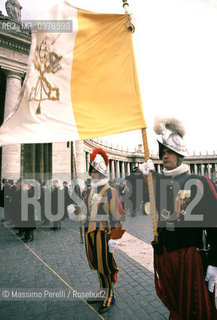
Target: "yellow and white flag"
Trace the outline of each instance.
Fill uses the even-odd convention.
[[[19,143],[37,143],[70,141],[104,136],[146,127],[138,84],[131,32],[126,27],[129,17],[125,14],[100,14],[87,11],[76,8],[63,1],[45,12],[42,17],[43,21],[54,20],[53,28],[58,28],[57,21],[65,21],[60,27],[60,33],[49,32],[45,33],[39,32],[32,33],[32,42],[29,59],[28,70],[25,81],[18,100],[15,113],[7,118],[0,129],[0,145]],[[67,21],[72,21],[72,32],[63,32],[67,26]]]

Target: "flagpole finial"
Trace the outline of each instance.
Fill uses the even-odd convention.
[[[125,9],[125,13],[130,13],[128,11],[129,3],[128,5],[128,0],[122,0],[123,2],[123,8]]]
[[[128,21],[126,25],[127,28],[133,33],[135,30],[135,26],[133,22],[134,18],[133,20],[133,15],[129,13],[128,8],[129,7],[128,0],[122,0],[123,2],[123,7],[125,11],[126,12],[124,13],[129,15]]]

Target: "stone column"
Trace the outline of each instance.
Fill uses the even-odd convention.
[[[122,172],[121,173],[121,177],[124,178],[125,178],[125,167],[124,162],[122,162],[122,166],[121,170]]]
[[[119,161],[117,161],[116,164],[116,178],[119,179],[120,177],[120,168]]]
[[[82,140],[77,140],[79,141],[75,141],[75,153],[76,165],[76,169],[77,173],[84,173],[86,172],[85,161],[84,143],[84,141]]]
[[[114,160],[111,160],[111,173],[110,178],[112,181],[115,177],[115,171],[114,164]]]
[[[108,164],[108,179],[110,179],[110,166]]]
[[[131,163],[127,162],[127,175],[130,175],[130,164]]]
[[[214,167],[214,173],[213,177],[215,184],[217,181],[217,164],[215,164]]]
[[[84,146],[84,141],[82,140],[77,140],[79,141],[75,141],[75,159],[77,176],[79,180],[78,179],[78,183],[82,189],[84,188],[87,174],[86,167],[85,155]]]
[[[194,173],[197,174],[198,172],[197,168],[197,164],[194,164]]]
[[[87,156],[87,172],[89,172],[90,156],[90,153],[88,153]]]
[[[63,182],[64,181],[70,182],[71,180],[71,148],[70,143],[68,148],[67,143],[68,142],[59,142],[57,143],[53,143],[52,146],[52,171],[53,179],[59,179]],[[61,182],[60,185],[61,187]]]
[[[19,178],[21,173],[21,144],[13,144],[12,145],[2,146],[2,178],[11,179],[15,179],[15,180]],[[5,97],[4,116],[4,121],[11,114],[15,111],[16,106],[18,97],[21,89],[21,79],[22,75],[21,73],[17,73],[13,71],[6,70],[6,93]]]
[[[204,166],[205,165],[201,164],[201,175],[204,176]]]
[[[210,164],[210,172],[211,176],[210,176],[212,181],[214,181],[214,183],[216,179],[215,174],[215,164]]]
[[[211,179],[211,165],[209,164],[207,164],[208,174],[209,179]]]

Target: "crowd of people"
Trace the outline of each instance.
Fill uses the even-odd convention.
[[[40,222],[42,226],[50,226],[51,230],[56,231],[61,229],[61,221],[68,217],[67,206],[75,202],[71,196],[71,192],[69,189],[68,184],[65,180],[60,186],[59,180],[53,180],[51,187],[47,182],[40,183],[36,181],[32,184],[23,179],[19,179],[16,181],[3,179],[0,192],[0,206],[4,208],[4,220],[7,225],[17,229],[17,235],[21,237],[24,236],[23,241],[28,242],[35,240],[33,234],[36,227],[36,221]],[[81,198],[81,192],[78,184],[73,184],[73,192],[76,192],[77,196]]]
[[[34,231],[36,228],[36,221],[41,222],[40,226],[50,226],[50,230],[57,231],[61,229],[61,222],[70,216],[68,216],[67,207],[71,204],[76,204],[78,198],[83,200],[91,186],[91,180],[89,177],[85,182],[85,187],[83,191],[77,183],[69,185],[66,181],[61,182],[56,179],[52,181],[52,185],[47,184],[49,183],[35,181],[36,183],[32,184],[21,178],[16,181],[9,179],[3,179],[0,188],[0,207],[4,207],[4,219],[6,224],[17,229],[17,235],[23,238],[24,241],[29,242],[34,240]],[[122,179],[116,179],[108,181],[109,185],[115,189],[120,197],[124,209],[130,211],[132,216],[135,214],[136,210],[139,206],[140,199],[137,195],[142,193],[135,190],[137,189],[131,187],[131,181],[135,175],[133,171],[132,174],[124,180]],[[22,204],[21,200],[34,198],[34,196],[40,205],[40,214],[36,207],[30,203],[27,205],[28,217],[24,222],[21,215],[22,211],[21,208]],[[45,203],[45,197],[47,197],[47,203]],[[51,204],[51,208],[49,208],[49,203]],[[129,178],[130,183],[127,182]]]

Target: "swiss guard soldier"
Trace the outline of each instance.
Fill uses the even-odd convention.
[[[114,290],[114,285],[117,280],[117,274],[119,270],[114,259],[113,252],[118,242],[118,238],[121,238],[122,232],[121,216],[126,214],[122,207],[120,199],[116,190],[109,185],[108,180],[108,168],[109,160],[105,151],[100,148],[95,148],[90,156],[90,168],[89,173],[92,179],[91,188],[87,189],[87,193],[84,200],[87,210],[87,218],[84,223],[85,233],[85,242],[87,258],[91,269],[97,270],[98,277],[100,285],[100,289],[94,300],[91,302],[97,302],[101,298],[105,298],[99,310],[100,314],[109,310],[115,301]],[[105,295],[101,294],[103,289],[106,289]]]
[[[153,173],[153,180],[155,180],[156,205],[158,216],[158,227],[159,241],[152,242],[154,249],[155,285],[156,291],[158,296],[170,312],[170,320],[212,320],[217,319],[217,313],[214,300],[214,289],[217,284],[217,195],[215,186],[208,177],[188,173],[188,166],[182,163],[187,151],[183,139],[185,132],[181,122],[176,119],[167,119],[157,118],[155,122],[154,131],[161,137],[158,139],[159,147],[159,156],[163,163],[163,174]],[[153,163],[150,161],[139,165],[140,171],[145,175],[154,169]]]

